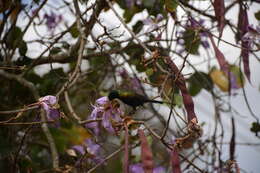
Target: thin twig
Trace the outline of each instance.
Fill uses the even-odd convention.
[[[101,162],[99,163],[89,170],[88,171],[87,173],[90,173],[94,171],[99,167],[105,163],[105,162],[119,153],[124,150],[124,146],[121,146],[119,149],[112,153],[108,156]]]
[[[34,125],[46,123],[55,123],[55,121],[40,121],[36,122],[14,122],[0,123],[0,125]]]
[[[39,108],[38,104],[37,106],[23,107],[25,108],[15,110],[1,111],[0,110],[0,114],[12,114],[16,113],[23,112],[35,109]]]
[[[76,114],[72,106],[69,98],[68,93],[66,90],[64,93],[66,104],[67,102],[67,106],[70,112],[73,117],[74,118],[79,122],[81,122],[81,118]]]
[[[78,51],[78,56],[76,66],[72,74],[67,81],[56,95],[58,97],[66,90],[70,87],[71,87],[70,83],[74,83],[78,79],[77,76],[80,71],[80,68],[82,61],[83,54],[86,41],[85,38],[86,38],[85,33],[81,25],[80,18],[81,15],[80,10],[78,4],[79,3],[75,0],[73,0],[74,5],[76,12],[77,23],[77,27],[80,32],[80,47]]]
[[[42,125],[42,129],[44,132],[49,144],[50,148],[53,161],[53,167],[54,169],[58,169],[59,167],[59,158],[55,143],[55,142],[52,136],[46,123],[43,123]],[[40,116],[42,121],[46,122],[47,120],[45,114],[46,113],[44,109],[42,108],[40,111]]]
[[[124,123],[125,131],[125,137],[124,152],[124,163],[123,167],[124,169],[124,173],[129,173],[129,135],[127,123]]]
[[[163,140],[166,135],[167,131],[169,127],[171,116],[172,116],[173,108],[174,93],[174,91],[172,91],[172,97],[171,102],[170,111],[166,125],[166,127],[165,127],[163,132],[161,136],[161,140],[162,138]],[[173,83],[173,82],[171,79],[172,83]]]
[[[89,120],[85,120],[78,122],[81,124],[85,124],[99,121],[102,121],[102,118],[96,118],[98,119]]]

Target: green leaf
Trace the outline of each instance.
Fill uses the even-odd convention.
[[[260,11],[259,11],[254,14],[256,19],[259,20],[260,20]]]
[[[43,82],[41,77],[36,74],[35,71],[32,70],[30,71],[27,73],[26,72],[25,79],[26,79],[31,82],[35,84],[37,86],[41,83]]]
[[[102,66],[104,66],[109,63],[108,58],[104,56],[95,56],[97,57],[92,57],[89,61],[91,67],[94,68],[98,68]]]
[[[178,106],[179,107],[181,107],[183,104],[183,97],[179,94],[174,94],[174,104]]]
[[[152,8],[153,7],[156,0],[143,0],[143,4],[145,8]]]
[[[77,26],[75,23],[70,29],[69,31],[71,35],[73,38],[77,38],[79,35],[80,34],[77,28]]]
[[[144,50],[140,45],[132,43],[129,43],[127,47],[129,48],[125,49],[125,54],[126,52],[129,56],[130,58],[130,64],[132,60],[137,59],[141,59],[144,53]]]
[[[55,141],[57,148],[59,152],[65,152],[65,151],[67,148],[68,143],[68,139],[66,135],[60,130],[56,128],[50,128],[52,134],[54,139],[55,139]]]
[[[40,0],[32,0],[37,4],[39,4]]]
[[[146,68],[144,67],[145,66],[140,63],[138,63],[137,65],[136,63],[136,68],[138,72],[145,72]]]
[[[195,83],[190,83],[189,88],[190,89],[188,89],[191,96],[195,96],[201,91],[202,87],[199,85],[193,84]]]
[[[49,160],[49,154],[47,150],[43,148],[41,147],[43,146],[37,145],[31,145],[30,148],[30,157],[32,161],[33,159],[33,169],[35,170],[39,170],[43,168],[46,168],[51,167],[52,162],[50,158]],[[47,142],[46,145],[48,145]],[[44,141],[39,141],[42,142]]]
[[[145,72],[147,76],[151,76],[154,72],[155,71],[151,68],[148,68]]]
[[[130,64],[135,65],[137,70],[139,71],[137,72],[144,72],[146,69],[142,63],[141,60],[144,53],[144,49],[140,46],[136,44],[130,43],[129,44],[127,47],[128,47],[125,51],[129,56],[130,57],[129,62]]]
[[[192,29],[188,29],[184,32],[183,36],[185,48],[185,50],[191,54],[195,54],[195,55],[199,54],[198,51],[201,41],[199,35],[197,31]]]
[[[133,16],[139,12],[143,11],[141,10],[143,9],[140,9],[136,6],[134,6],[130,9],[126,9],[123,15],[124,18],[126,23],[128,23],[132,20]]]
[[[188,79],[189,85],[189,93],[193,96],[197,95],[201,90],[203,88],[209,91],[212,90],[213,86],[213,83],[209,75],[203,72],[196,72]]]
[[[135,15],[135,12],[131,10],[125,10],[124,14],[123,15],[124,18],[126,23],[129,23],[134,15]]]
[[[64,41],[63,43],[62,41],[62,48],[66,49],[67,50],[70,48],[70,44],[69,43]]]
[[[19,66],[30,65],[28,64],[32,63],[32,59],[26,56],[22,56],[18,58],[16,62],[15,60],[15,64]]]
[[[138,33],[142,30],[143,26],[143,22],[139,20],[133,27],[133,29],[134,33]]]
[[[20,55],[25,56],[25,55],[27,51],[27,45],[25,41],[23,40],[22,40],[19,45],[19,51]]]
[[[57,68],[59,69],[52,70],[48,73],[43,76],[42,79],[43,82],[39,85],[40,89],[39,87],[40,93],[41,95],[45,95],[57,92],[57,89],[63,85],[64,80],[63,78],[65,75],[62,68]]]
[[[31,161],[28,157],[24,156],[19,159],[19,164],[18,162],[21,172],[29,172],[30,169],[32,169],[32,159]]]
[[[17,45],[19,40],[21,40],[22,34],[22,32],[20,28],[15,26],[16,27],[13,27],[9,33],[8,33],[6,42],[7,42],[8,45],[6,45],[10,48],[13,48]]]
[[[116,0],[117,4],[123,9],[127,8],[125,1],[126,0]]]
[[[175,12],[177,8],[178,4],[178,1],[176,0],[165,0],[165,6],[167,11],[171,12]]]
[[[57,54],[61,52],[61,48],[59,47],[54,47],[50,50],[50,54],[53,55]]]
[[[236,84],[240,87],[244,87],[245,83],[245,79],[244,75],[239,67],[235,65],[230,65],[230,70],[236,78]]]
[[[166,17],[168,12],[165,9],[165,4],[164,0],[156,0],[151,2],[151,0],[147,0],[147,3],[150,3],[146,5],[148,6],[146,6],[144,5],[150,17],[151,16],[158,16],[156,15],[161,14]],[[143,2],[145,2],[144,0]]]
[[[253,122],[251,127],[250,130],[252,132],[256,133],[256,136],[259,131],[260,133],[260,124],[257,122]]]

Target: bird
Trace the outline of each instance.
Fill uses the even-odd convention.
[[[115,99],[119,99],[121,101],[125,104],[132,107],[135,111],[138,106],[143,106],[144,103],[155,103],[162,104],[165,102],[154,100],[152,100],[147,97],[143,95],[138,94],[132,91],[126,91],[112,90],[108,95],[109,100],[111,101]]]

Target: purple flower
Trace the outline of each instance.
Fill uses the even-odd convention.
[[[128,78],[129,76],[126,70],[124,69],[123,69],[119,71],[120,76],[123,78]]]
[[[62,15],[57,15],[53,12],[52,11],[50,15],[46,13],[43,18],[46,20],[45,23],[46,24],[48,29],[51,31],[55,29],[59,23],[63,20]]]
[[[93,155],[98,155],[98,153],[99,153],[101,148],[99,147],[101,146],[95,143],[90,139],[86,139],[85,142],[86,146],[87,144],[87,149],[88,153],[92,154]]]
[[[86,151],[90,155],[88,159],[89,162],[94,162],[96,164],[102,162],[104,159],[100,156],[101,146],[95,143],[89,138],[87,139],[86,139],[82,145],[76,145],[72,146],[72,149],[79,153],[81,155],[85,155]]]
[[[207,41],[208,33],[206,32],[202,32],[204,31],[200,32],[201,43],[204,48],[206,49],[210,47],[208,40]]]
[[[100,105],[104,105],[108,103],[109,101],[108,97],[102,97],[98,99],[97,98],[96,103]]]
[[[138,164],[133,164],[129,166],[129,169],[130,173],[144,173],[144,171],[141,163],[136,163]]]
[[[177,40],[177,44],[180,45],[184,45],[185,42],[182,38],[178,38]]]
[[[36,17],[39,17],[37,13],[38,9],[33,9],[31,13],[32,13],[32,16],[37,15]]]
[[[150,17],[147,18],[143,20],[144,25],[153,25],[154,23],[153,19]]]
[[[125,0],[125,1],[127,8],[132,8],[134,5],[134,0]]]
[[[164,19],[163,15],[159,13],[156,17],[156,20],[155,20],[157,23],[163,20]]]
[[[56,120],[56,119],[60,118],[60,113],[58,109],[59,105],[58,107],[58,102],[56,97],[51,95],[46,96],[42,97],[39,99],[39,103],[45,111],[46,112],[46,116],[48,121]],[[58,125],[57,123],[56,125]]]
[[[112,119],[112,113],[109,109],[108,111],[104,112],[102,121],[102,125],[108,132],[113,133],[115,132],[113,127],[112,126],[110,119],[111,117]]]
[[[92,141],[93,140],[89,138],[87,139],[86,139],[82,145],[76,145],[72,146],[72,150],[73,149],[82,155],[84,155],[86,152],[94,156],[99,155],[101,149],[100,145],[97,144]]]
[[[190,28],[198,29],[202,27],[203,27],[204,21],[205,20],[201,19],[198,21],[193,18],[194,17],[189,17],[188,21],[189,23],[188,22],[187,27],[192,27]]]
[[[230,77],[229,75],[230,79],[230,83],[231,87],[230,85],[231,89],[236,89],[240,88],[237,83],[237,79],[235,75],[231,72],[229,73]]]
[[[136,0],[136,4],[138,5],[142,5],[142,0]]]
[[[102,119],[101,124],[98,121],[85,124],[85,127],[93,129],[94,133],[97,135],[98,135],[100,131],[99,126],[102,125],[107,131],[111,133],[115,133],[115,131],[112,124],[113,121],[117,122],[121,122],[123,120],[119,117],[122,113],[122,111],[117,107],[115,107],[112,105],[107,97],[102,97],[98,99],[97,98],[96,103],[93,107],[94,108],[88,120],[93,120]]]
[[[141,163],[135,163],[137,164],[133,164],[129,166],[129,169],[130,173],[144,173],[144,171],[143,167]],[[157,167],[153,169],[153,173],[165,173],[166,171],[164,167],[160,166]]]
[[[206,49],[210,47],[209,42],[206,40],[202,41],[201,42],[202,46]]]
[[[57,98],[55,96],[49,95],[47,96],[42,97],[38,100],[41,102],[45,102],[47,104],[52,106],[56,104],[57,102]]]
[[[58,109],[50,108],[49,111],[49,119],[54,120],[61,118],[60,117],[60,113]]]
[[[243,35],[242,40],[242,41],[246,42],[247,40],[249,44],[249,48],[252,48],[254,43],[259,44],[260,44],[260,27],[257,26],[256,29],[251,25],[250,27],[250,24],[247,28],[247,32]]]
[[[86,129],[87,128],[89,128],[93,129],[94,133],[97,135],[99,134],[99,130],[100,131],[98,126],[98,122],[93,122],[85,124]],[[91,114],[89,120],[94,120],[98,119],[98,117],[99,109],[95,107],[94,108],[94,109]]]
[[[76,145],[72,146],[72,149],[79,153],[79,154],[84,155],[85,154],[85,150],[83,146],[81,145]]]
[[[187,29],[191,30],[195,30],[199,32],[199,36],[201,41],[201,45],[206,49],[210,47],[209,44],[208,40],[207,42],[208,34],[204,29],[205,28],[204,23],[205,21],[202,19],[197,20],[194,18],[190,16],[189,16],[187,21],[185,25]],[[177,40],[177,44],[184,48],[185,45],[185,41],[183,40],[185,31],[180,31],[178,32],[177,33],[178,37]],[[186,50],[183,48],[179,50],[178,53],[182,53]]]
[[[163,19],[164,18],[162,14],[158,14],[155,19],[150,17],[149,17],[144,20],[143,21],[144,25],[149,25],[150,27],[149,26],[148,31],[152,31],[158,28],[159,28],[159,27],[158,23],[162,21]]]
[[[166,171],[164,167],[160,166],[158,167],[157,167],[153,169],[153,173],[165,173]]]

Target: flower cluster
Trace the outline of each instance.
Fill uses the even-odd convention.
[[[43,18],[45,19],[45,23],[47,27],[50,31],[53,31],[57,26],[63,19],[62,15],[58,15],[53,12],[50,13],[52,14],[49,14],[45,13]]]
[[[145,18],[147,19],[143,20],[144,25],[148,25],[149,27],[148,31],[152,31],[159,28],[159,27],[158,23],[162,21],[164,17],[163,16],[162,14],[158,14],[155,19],[151,17]]]
[[[200,29],[198,28],[203,28],[204,26],[204,21],[205,20],[201,19],[198,21],[197,22],[194,18],[190,17],[189,20],[190,24],[189,27],[197,29],[196,28]],[[207,32],[206,32],[202,30],[200,32],[200,37],[202,46],[206,49],[209,48],[209,42],[207,40],[207,36],[208,36]]]
[[[141,163],[135,163],[137,164],[133,164],[129,166],[129,172],[132,173],[144,173],[144,171],[143,167]],[[157,167],[153,169],[153,173],[165,173],[166,171],[164,167],[160,166]]]
[[[115,133],[115,129],[113,126],[113,122],[117,123],[122,122],[120,115],[124,114],[123,113],[119,108],[119,107],[114,105],[109,101],[108,97],[102,97],[96,100],[96,104],[92,107],[94,108],[88,120],[94,120],[95,122],[88,123],[84,126],[87,128],[93,129],[93,133],[94,131],[95,135],[98,135],[100,131],[100,124],[104,128],[110,133]],[[100,123],[99,119],[101,119],[101,123]]]
[[[125,5],[126,3],[127,8],[131,8],[135,6],[136,5],[141,5],[142,4],[142,0],[125,0]]]
[[[249,45],[249,48],[252,48],[254,44],[259,45],[260,45],[260,28],[258,25],[255,29],[252,25],[250,27],[250,24],[247,28],[247,31],[242,38],[242,41],[247,41]]]
[[[59,107],[57,99],[55,96],[48,95],[48,96],[41,97],[39,100],[39,103],[44,110],[45,110],[47,119],[49,121],[58,120],[56,119],[60,118],[60,111],[58,109]]]
[[[205,32],[203,28],[205,27],[204,21],[205,20],[201,19],[198,21],[191,17],[189,17],[185,25],[185,28],[188,29],[199,31],[199,37],[201,45],[206,49],[210,48],[209,43],[207,40],[208,36],[207,32]],[[178,52],[182,53],[185,49],[184,46],[185,48],[184,42],[185,44],[184,37],[185,31],[180,31],[178,34],[179,36],[177,40],[177,44],[181,46],[183,48]]]
[[[102,162],[103,160],[103,159],[100,155],[101,148],[100,145],[99,145],[95,143],[90,139],[88,139],[90,138],[86,139],[82,145],[76,145],[72,146],[72,149],[77,152],[82,156],[86,154],[89,154],[88,161],[92,162],[96,164]]]

